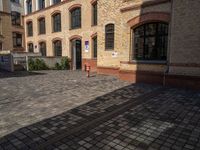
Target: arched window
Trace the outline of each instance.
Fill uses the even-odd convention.
[[[13,11],[12,10],[11,15],[12,25],[17,25],[17,26],[21,25],[21,14],[19,12]]]
[[[54,51],[54,55],[57,56],[62,56],[62,42],[59,40],[57,40],[53,42]]]
[[[44,42],[40,42],[39,45],[39,49],[42,55],[42,56],[46,56],[46,43]]]
[[[98,13],[97,6],[97,2],[96,2],[92,4],[92,25],[97,25],[97,19]]]
[[[32,21],[29,21],[27,24],[27,36],[33,36],[33,25]]]
[[[46,8],[45,7],[45,0],[38,0],[38,6],[39,10],[42,9]]]
[[[59,13],[57,13],[52,16],[53,24],[53,32],[60,32],[61,30],[61,14]]]
[[[109,24],[105,26],[105,35],[106,33],[105,38],[105,49],[109,50],[113,50],[114,48],[114,31],[115,29],[114,24]]]
[[[134,49],[133,53],[134,55],[133,59],[142,60],[166,60],[167,56],[168,35],[168,24],[159,22],[160,23],[150,23],[142,25],[138,27],[133,30],[134,40]]]
[[[33,43],[29,43],[28,46],[28,52],[34,52],[34,48]]]
[[[38,21],[39,30],[39,34],[45,34],[46,32],[45,19],[46,18],[40,18]]]
[[[93,58],[97,58],[97,36],[96,36],[92,38],[92,42],[93,52]]]
[[[27,9],[27,14],[32,13],[32,0],[28,0],[26,1]]]
[[[81,28],[81,8],[79,7],[77,8],[75,8],[70,11],[71,15],[71,29]]]

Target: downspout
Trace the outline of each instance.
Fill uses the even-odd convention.
[[[163,82],[163,86],[166,86],[166,75],[169,74],[170,61],[170,57],[171,45],[171,41],[172,29],[172,25],[173,21],[172,23],[173,9],[173,0],[171,0],[171,9],[170,20],[169,29],[168,42],[169,42],[168,45],[167,60],[167,65],[165,70],[164,71]]]

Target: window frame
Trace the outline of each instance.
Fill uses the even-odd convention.
[[[110,50],[114,50],[115,44],[115,24],[111,23],[109,25],[108,23],[105,27],[105,50],[109,51]],[[109,31],[107,30],[111,30],[112,31]],[[110,29],[109,28],[110,26]]]
[[[94,26],[98,25],[98,7],[97,2],[94,2],[92,5],[92,26]]]
[[[39,35],[46,34],[46,21],[44,17],[40,18],[38,20],[38,33]]]
[[[59,12],[52,15],[52,28],[53,26],[52,32],[61,32],[62,30],[62,26],[61,13]],[[55,20],[58,19],[60,20]],[[57,17],[59,18],[56,18]],[[59,22],[56,22],[57,21]]]
[[[132,60],[143,61],[165,61],[167,60],[168,42],[169,30],[169,25],[168,23],[159,21],[160,22],[149,22],[136,27],[132,30],[133,38],[132,37],[133,42],[132,55]],[[142,44],[141,44],[143,49],[142,50],[142,51],[138,48],[136,48],[136,44],[140,43],[135,41],[141,40]],[[153,48],[149,50],[149,46],[147,45],[146,41],[150,41],[148,44],[153,43],[154,43],[154,47],[150,47]],[[153,30],[149,31],[146,29],[150,29],[150,25],[154,26],[154,32]],[[159,31],[159,28],[162,24],[163,28],[164,31],[162,32]],[[135,30],[140,30],[140,28],[142,34],[138,35],[136,33],[137,31]],[[143,56],[138,56],[140,54]],[[161,41],[162,38],[162,43]],[[152,41],[150,40],[154,40]],[[142,54],[140,53],[142,52]],[[155,55],[157,56],[154,56]]]
[[[34,53],[34,44],[32,43],[28,43],[27,47],[28,45],[28,52],[30,53]],[[32,48],[31,52],[30,50],[30,44]]]
[[[26,23],[27,25],[27,35],[28,37],[32,37],[33,35],[33,23],[34,22],[30,21]]]
[[[98,43],[97,37],[98,39],[97,35],[93,37],[92,40],[92,52],[93,50],[92,57],[95,59],[97,59],[98,53],[98,45],[97,41]],[[95,42],[96,42],[96,43],[95,44]]]
[[[22,34],[17,32],[13,32],[13,38],[12,36],[13,40],[13,47],[15,48],[19,48],[20,47],[21,49],[22,45]],[[19,43],[20,40],[20,45]],[[14,37],[14,35],[15,35],[15,36]]]
[[[47,56],[47,51],[46,51],[46,42],[43,41],[39,43],[39,50],[42,55],[42,56]],[[44,47],[41,47],[44,46]],[[42,48],[42,50],[41,49]],[[44,45],[43,45],[44,44]],[[44,48],[44,49],[43,49]]]
[[[38,0],[38,10],[44,9],[46,7],[45,2],[45,0]]]
[[[54,55],[56,57],[62,57],[62,41],[60,40],[56,40],[54,41],[53,41]],[[60,45],[58,45],[56,44],[60,43]],[[61,48],[59,49],[56,48]]]
[[[11,11],[11,19],[12,25],[21,26],[21,13],[16,11]]]
[[[33,9],[32,11],[33,7],[33,5],[32,0],[27,0],[26,3],[26,8],[27,14],[28,14],[32,13]]]
[[[81,14],[82,16],[81,7],[76,7],[70,10],[70,28],[73,29],[78,29],[82,27],[82,18]]]
[[[62,1],[60,0],[52,0],[52,4],[54,5],[60,3]]]

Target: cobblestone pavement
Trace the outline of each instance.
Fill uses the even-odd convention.
[[[8,111],[7,117],[11,117],[9,121],[16,121],[21,118],[15,118],[8,112],[13,110],[18,113],[15,107],[24,103],[23,107],[18,107],[20,113],[26,110],[24,114],[21,122],[31,117],[29,127],[26,123],[24,127],[17,130],[17,126],[15,126],[15,131],[9,134],[2,134],[0,141],[0,149],[7,150],[17,149],[21,150],[28,149],[44,149],[49,150],[53,149],[58,150],[138,150],[155,150],[159,149],[164,150],[172,149],[177,150],[185,150],[200,149],[200,93],[198,92],[167,88],[162,88],[157,86],[147,85],[129,85],[125,82],[119,81],[112,77],[104,76],[97,76],[90,79],[85,78],[81,72],[70,72],[65,75],[66,72],[48,72],[47,74],[20,78],[27,83],[23,83],[25,87],[31,85],[37,87],[43,86],[39,91],[31,94],[35,95],[41,92],[41,96],[45,95],[42,100],[32,99],[34,105],[26,106],[32,101],[23,99],[19,102],[17,102],[10,106],[10,110],[1,110],[10,103],[3,103],[0,112]],[[74,105],[70,109],[68,102],[73,94],[78,96],[73,99]],[[63,96],[53,100],[53,94],[56,94],[55,89],[62,91],[63,87],[65,90],[54,97],[61,95]],[[1,81],[8,85],[11,81],[17,85],[13,80],[21,80],[19,79],[12,79],[6,78]],[[52,77],[52,79],[63,78],[55,81],[50,81],[46,78]],[[6,113],[0,116],[5,118],[0,125],[6,121]],[[32,117],[28,111],[35,112]],[[53,93],[45,94],[49,89]],[[43,116],[40,118],[34,118],[38,115]],[[7,129],[2,125],[0,129]],[[9,90],[14,94],[13,88]],[[87,90],[86,94],[81,90]],[[26,112],[30,116],[26,118]],[[70,88],[73,89],[69,95]],[[47,104],[46,108],[41,106]],[[69,82],[76,79],[76,82]],[[34,88],[31,88],[29,95]],[[7,130],[12,129],[11,125]],[[35,84],[28,83],[32,81]],[[53,108],[56,108],[52,114]],[[64,85],[71,85],[66,87]],[[44,83],[48,84],[44,86]],[[15,92],[17,95],[19,92]],[[92,92],[94,95],[90,95]]]

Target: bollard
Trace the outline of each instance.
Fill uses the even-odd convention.
[[[89,65],[86,66],[87,75],[88,79],[90,76],[90,69],[91,69]]]

